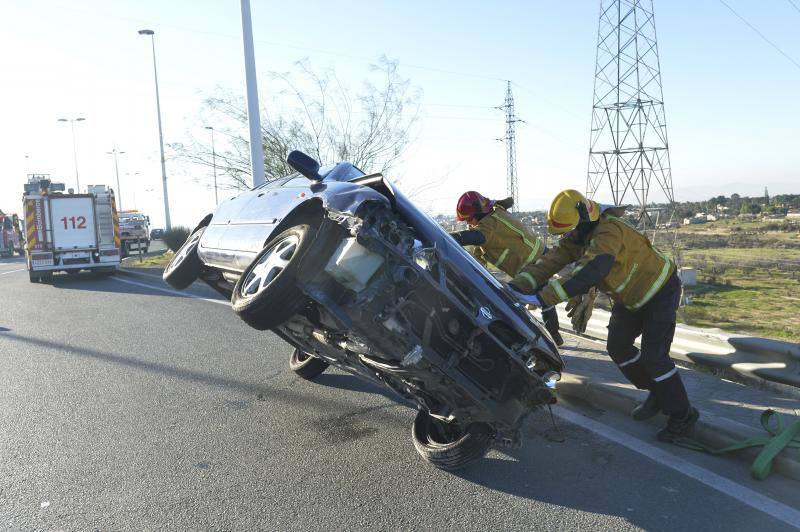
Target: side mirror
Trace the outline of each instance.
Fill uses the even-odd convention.
[[[301,151],[295,150],[290,153],[287,158],[287,162],[291,167],[310,180],[315,181],[319,181],[323,178],[319,174],[320,164],[311,157]]]

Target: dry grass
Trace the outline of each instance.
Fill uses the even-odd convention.
[[[134,256],[124,260],[124,267],[143,268],[150,268],[159,267],[164,268],[168,263],[175,253],[169,250],[159,255],[146,257],[140,262],[138,258]]]
[[[777,338],[800,343],[800,332],[798,317],[800,313],[800,275],[791,278],[791,273],[769,271],[758,269],[748,270],[729,268],[723,273],[716,275],[702,275],[697,287],[687,290],[693,302],[682,309],[681,316],[690,325],[702,327],[717,327],[729,332],[739,332],[757,336]]]

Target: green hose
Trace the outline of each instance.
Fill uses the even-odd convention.
[[[763,481],[770,473],[773,460],[785,448],[800,449],[800,421],[796,421],[784,428],[784,420],[782,414],[771,409],[767,409],[761,414],[760,421],[762,426],[771,436],[767,436],[750,438],[723,448],[716,449],[691,438],[681,438],[674,441],[675,444],[685,448],[704,452],[714,455],[718,455],[754,447],[763,447],[751,465],[750,472],[753,478]],[[770,424],[774,418],[774,427]]]

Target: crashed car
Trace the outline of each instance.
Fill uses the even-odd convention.
[[[295,150],[287,160],[297,173],[264,184],[225,202],[201,221],[164,270],[163,280],[181,290],[199,278],[230,299],[234,313],[258,330],[271,330],[294,347],[288,365],[300,377],[313,380],[331,365],[387,387],[419,408],[411,433],[415,448],[424,459],[442,469],[457,469],[483,456],[494,445],[519,446],[520,427],[525,417],[536,408],[556,402],[553,390],[564,364],[552,339],[541,324],[527,312],[523,304],[381,174],[366,174],[348,162],[321,167],[313,158]]]

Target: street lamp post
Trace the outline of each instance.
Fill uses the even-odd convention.
[[[147,35],[151,37],[156,97],[160,150],[163,189],[165,216],[165,222],[166,230],[171,230],[171,225],[169,207],[167,180],[165,165],[162,124],[160,106],[155,49],[154,40],[154,31],[149,29],[143,29],[138,31],[139,35]]]
[[[246,98],[250,145],[250,161],[254,187],[265,183],[265,172],[263,142],[261,131],[255,63],[252,25],[250,7],[250,0],[241,0],[241,11],[244,55],[246,86]]]
[[[119,209],[122,210],[121,191],[117,155],[127,153],[123,151],[118,151],[116,147],[111,150],[113,151],[105,152],[110,155],[113,155],[114,159],[116,176],[117,186],[117,198],[119,202]]]
[[[76,122],[86,121],[84,117],[80,117],[72,119],[62,118],[57,119],[60,122],[69,122],[71,127],[74,161],[76,180],[76,189],[79,194],[80,192],[80,187],[77,158],[76,141],[75,135],[74,124]]]
[[[206,129],[211,131],[212,153],[212,160],[214,183],[215,201],[215,205],[218,205],[218,193],[217,180],[216,157],[215,149],[214,132],[214,128],[211,126],[205,126],[205,130]]]

